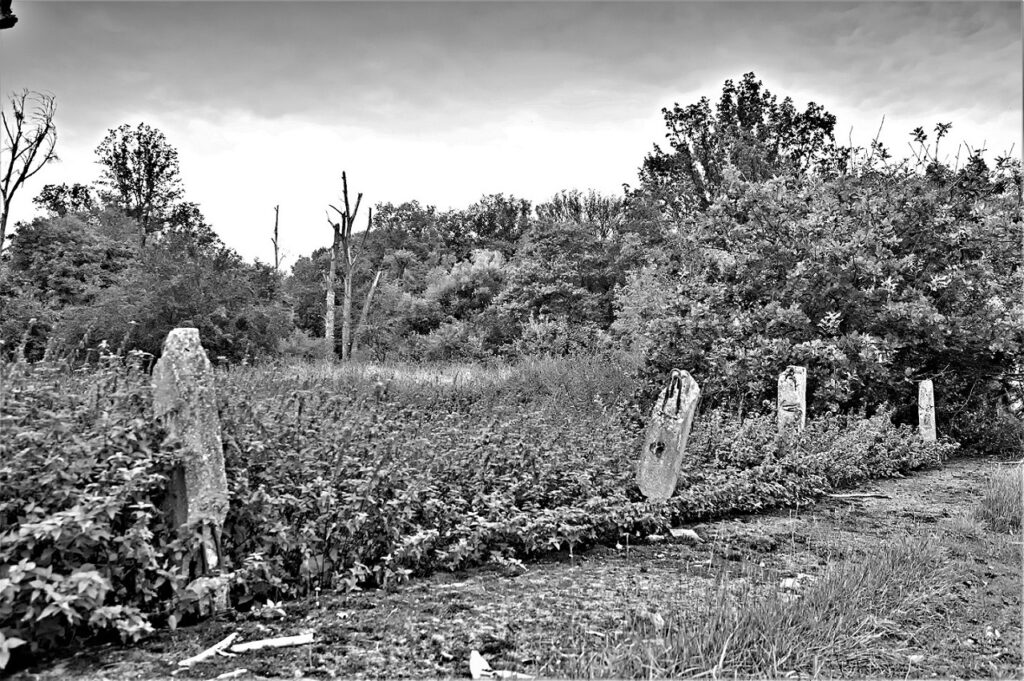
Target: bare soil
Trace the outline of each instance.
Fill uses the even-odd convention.
[[[92,646],[13,675],[18,680],[171,678],[210,679],[239,668],[249,672],[236,678],[378,678],[469,677],[469,651],[478,649],[494,668],[542,676],[562,676],[567,660],[566,633],[572,631],[602,639],[644,614],[686,611],[712,594],[723,574],[741,580],[760,573],[778,589],[778,579],[818,574],[836,560],[855,560],[873,546],[902,537],[927,538],[948,547],[956,581],[942,598],[925,604],[930,616],[945,618],[936,640],[911,641],[913,657],[891,677],[1022,677],[1022,537],[990,532],[972,519],[987,476],[1003,464],[982,460],[961,460],[910,477],[875,482],[856,491],[884,497],[827,498],[811,506],[690,526],[706,541],[670,537],[643,545],[600,547],[574,555],[563,553],[526,564],[526,570],[484,568],[414,580],[394,590],[331,594],[283,605],[284,615],[268,618],[234,612],[200,625],[162,632],[134,646]],[[267,649],[231,657],[217,657],[178,672],[176,663],[207,648],[235,631],[242,641],[312,632],[316,643],[293,648]]]

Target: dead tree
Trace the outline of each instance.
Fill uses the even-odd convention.
[[[379,265],[365,298],[358,324],[352,339],[352,350],[355,351],[358,347],[359,340],[365,331],[373,297],[383,273],[383,267]]]
[[[362,238],[358,249],[354,248],[353,228],[362,197],[361,192],[357,197],[354,209],[350,207],[347,183],[347,174],[342,172],[344,211],[332,205],[330,206],[340,217],[339,222],[333,222],[328,213],[328,221],[332,228],[334,237],[332,246],[330,267],[327,284],[327,308],[325,322],[325,334],[329,347],[333,348],[335,315],[334,310],[338,263],[342,262],[343,272],[342,310],[342,333],[341,346],[343,362],[350,359],[354,344],[354,337],[351,318],[353,297],[353,282],[356,265],[364,250],[366,238],[372,226],[372,209],[369,213],[366,230],[362,233]],[[369,311],[370,302],[380,277],[379,273],[367,295],[359,322],[360,326],[364,324]]]
[[[0,120],[3,130],[2,154],[0,154],[0,232],[0,252],[2,252],[10,213],[11,201],[24,183],[51,161],[58,160],[55,151],[57,135],[54,119],[55,113],[55,98],[51,95],[25,90],[10,97],[12,112],[0,111]]]
[[[333,205],[329,206],[337,212],[341,218],[339,222],[333,222],[328,212],[327,219],[333,233],[329,272],[326,283],[325,340],[330,352],[334,353],[335,339],[335,312],[337,277],[339,254],[342,244],[349,244],[351,240],[351,232],[354,218],[358,211],[363,194],[358,194],[354,211],[350,211],[346,173],[343,172],[343,198],[345,209],[344,213]],[[349,326],[347,322],[343,327],[343,359],[347,359],[347,340],[345,333]],[[348,302],[348,312],[350,313],[351,299],[348,286],[342,300]],[[343,308],[343,316],[347,316]],[[345,278],[350,281],[350,277]]]
[[[275,215],[275,221],[273,233],[273,238],[271,239],[274,249],[274,268],[275,272],[279,271],[280,264],[278,235],[279,215],[279,205],[274,207]]]

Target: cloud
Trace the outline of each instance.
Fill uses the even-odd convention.
[[[97,174],[92,151],[110,127],[143,120],[159,127],[179,150],[188,198],[198,202],[227,242],[245,255],[270,257],[264,234],[272,204],[280,203],[295,249],[321,245],[322,208],[336,197],[340,170],[345,169],[371,202],[417,199],[427,203],[464,206],[486,192],[516,193],[539,201],[561,188],[591,186],[608,191],[632,181],[646,151],[664,139],[660,107],[716,97],[724,80],[754,70],[773,93],[792,96],[799,107],[815,100],[837,115],[840,139],[852,124],[856,143],[867,144],[885,114],[884,139],[900,154],[912,128],[953,120],[952,137],[1002,150],[1021,137],[1021,4],[1014,2],[448,2],[24,2],[17,8],[22,21],[0,41],[1,89],[47,89],[57,94],[62,163],[45,171],[15,204],[16,218],[31,215],[30,198],[43,182],[89,181]]]

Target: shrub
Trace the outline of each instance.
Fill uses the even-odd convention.
[[[760,416],[740,421],[719,411],[699,416],[687,446],[694,459],[685,463],[676,495],[665,503],[673,509],[669,517],[674,521],[732,513],[754,512],[774,507],[807,503],[823,493],[868,479],[886,477],[924,467],[937,465],[957,449],[957,444],[944,441],[929,443],[920,439],[911,427],[892,424],[890,411],[884,409],[870,418],[831,415],[809,421],[804,431],[778,434],[774,417]]]
[[[964,444],[964,448],[972,454],[979,456],[992,456],[1006,459],[1019,458],[1024,451],[1024,419],[1004,408],[995,408],[989,403],[958,414],[953,414],[950,420],[950,430],[955,438]]]
[[[610,348],[611,344],[610,338],[596,326],[588,324],[573,323],[564,318],[542,319],[531,317],[521,325],[520,334],[509,347],[510,355],[519,357],[540,356],[583,356]]]
[[[479,357],[483,355],[479,340],[471,335],[469,325],[464,322],[452,319],[446,322],[420,339],[420,346],[421,358],[428,361],[440,361]]]
[[[938,463],[956,447],[948,443],[924,443],[910,427],[893,425],[887,410],[867,419],[833,416],[812,422],[803,433],[777,438],[774,419],[760,417],[740,423],[720,412],[700,417],[690,447],[693,454],[676,495],[664,504],[648,504],[634,487],[633,475],[639,432],[624,425],[610,405],[621,404],[621,386],[601,395],[593,373],[574,388],[570,380],[546,382],[557,375],[550,360],[514,372],[504,385],[479,388],[433,385],[431,390],[394,390],[383,404],[351,374],[345,387],[307,380],[277,386],[281,397],[223,403],[233,481],[232,552],[268,575],[256,589],[295,592],[317,585],[356,584],[366,576],[381,584],[436,569],[454,569],[500,557],[523,558],[554,548],[578,549],[602,541],[616,542],[625,533],[647,534],[684,520],[806,502],[831,489]],[[224,387],[254,394],[242,381]]]
[[[396,371],[389,379],[357,367],[292,366],[230,367],[215,371],[231,504],[223,533],[224,571],[233,573],[232,596],[239,607],[321,588],[352,589],[365,585],[391,586],[413,575],[491,562],[504,565],[552,550],[573,550],[667,530],[677,522],[807,502],[830,489],[937,463],[956,447],[948,443],[923,443],[909,427],[893,425],[886,410],[867,418],[834,416],[810,421],[805,431],[777,436],[774,418],[737,419],[721,411],[698,416],[678,491],[668,502],[650,503],[636,489],[633,470],[642,432],[627,417],[632,385],[608,358],[561,360],[550,358],[483,374],[466,369],[464,380]],[[165,526],[161,510],[166,473],[179,457],[175,445],[153,421],[147,374],[107,354],[97,368],[75,370],[47,363],[2,365],[5,439],[0,444],[0,629],[5,641],[26,640],[29,646],[3,645],[17,655],[112,630],[131,640],[164,623],[173,625],[196,610],[209,583],[189,571],[202,528],[186,528],[182,535]]]
[[[291,360],[314,361],[327,359],[331,354],[330,349],[323,338],[314,338],[298,327],[292,329],[290,334],[278,342],[277,353],[285,362]]]
[[[181,571],[182,560],[192,549],[192,543],[164,525],[157,505],[164,489],[165,475],[175,461],[174,450],[152,418],[147,375],[136,367],[122,365],[117,357],[97,371],[68,372],[64,367],[1,363],[3,439],[0,443],[0,634],[8,640],[26,639],[29,652],[52,649],[73,639],[113,631],[131,642],[152,630],[149,615],[168,616],[177,612],[189,575]]]
[[[675,366],[687,367],[703,388],[703,404],[741,411],[775,396],[775,378],[790,363],[808,367],[808,406],[812,412],[872,410],[884,403],[905,404],[912,402],[915,382],[934,377],[939,402],[956,408],[995,404],[1009,387],[1024,338],[1017,301],[1022,279],[1019,246],[1022,234],[1019,187],[997,178],[1020,173],[1012,164],[990,173],[978,157],[967,164],[980,172],[976,192],[964,192],[963,176],[920,173],[905,165],[855,168],[845,175],[812,174],[751,180],[730,165],[723,167],[718,194],[705,209],[678,218],[667,213],[663,218],[676,233],[666,246],[672,257],[634,273],[616,293],[617,318],[613,328],[625,344],[646,352],[645,376],[662,375]]]

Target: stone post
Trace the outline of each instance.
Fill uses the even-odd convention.
[[[920,381],[919,388],[919,432],[922,438],[926,441],[936,441],[937,437],[936,430],[935,411],[933,387],[933,382],[929,380]]]
[[[674,369],[668,387],[661,391],[652,411],[651,421],[648,426],[637,472],[637,481],[641,491],[649,500],[660,501],[668,499],[675,490],[682,461],[700,393],[700,387],[687,371]]]
[[[155,365],[152,376],[155,416],[162,420],[170,435],[182,444],[184,456],[170,483],[168,503],[171,523],[174,527],[203,520],[203,565],[199,572],[204,575],[220,565],[220,530],[225,520],[229,500],[221,437],[211,364],[200,342],[198,328],[176,328],[169,333],[164,343],[162,355]],[[213,600],[215,609],[227,606],[226,586],[214,590]]]
[[[806,422],[806,368],[799,366],[788,366],[778,379],[778,427],[780,432],[794,424],[798,432],[804,429]]]

